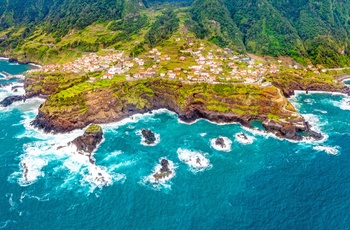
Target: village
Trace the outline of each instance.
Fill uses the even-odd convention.
[[[100,79],[111,79],[115,76],[120,75],[126,76],[126,80],[130,81],[140,79],[161,77],[160,78],[179,80],[187,83],[204,82],[213,84],[224,83],[236,83],[263,84],[263,79],[266,74],[276,74],[280,69],[281,61],[273,62],[262,62],[245,55],[237,55],[231,49],[227,48],[208,49],[204,44],[200,44],[197,48],[190,47],[186,49],[182,49],[176,54],[169,55],[169,54],[160,52],[157,48],[153,48],[148,52],[137,57],[130,57],[123,51],[119,51],[115,50],[103,55],[99,55],[95,53],[88,53],[84,54],[73,62],[61,65],[57,64],[43,66],[41,70],[46,73],[54,72],[81,73],[95,72],[100,71],[103,73]],[[300,68],[297,66],[288,66],[291,68]]]

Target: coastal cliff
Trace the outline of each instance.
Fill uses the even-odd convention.
[[[92,156],[93,151],[95,151],[98,146],[101,142],[103,138],[103,132],[101,127],[97,125],[93,124],[88,127],[85,131],[83,135],[76,138],[71,142],[69,142],[77,147],[77,151],[82,154],[87,154],[89,158],[90,163],[94,164],[95,162]]]
[[[40,106],[38,114],[32,124],[47,132],[61,133],[85,127],[91,123],[106,123],[118,121],[135,114],[145,113],[158,109],[167,109],[176,113],[182,121],[189,123],[201,118],[218,123],[228,123],[237,122],[247,127],[251,127],[250,122],[256,120],[264,121],[264,125],[267,131],[272,132],[281,137],[296,140],[302,140],[301,132],[313,136],[307,123],[297,112],[284,96],[280,94],[279,89],[272,86],[263,87],[255,85],[233,84],[219,84],[215,85],[206,83],[188,84],[176,81],[157,79],[150,79],[129,82],[121,81],[104,87],[100,81],[99,86],[92,84],[88,86],[86,83],[50,95],[44,104]]]

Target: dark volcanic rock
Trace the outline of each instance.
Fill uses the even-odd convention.
[[[164,159],[161,160],[161,165],[162,167],[160,171],[163,173],[168,172],[171,170],[168,168],[169,164],[168,160]]]
[[[312,138],[316,140],[321,140],[323,138],[322,134],[318,133],[314,131],[310,130],[307,135]]]
[[[27,99],[26,96],[8,96],[10,97],[6,97],[4,100],[3,99],[0,103],[1,106],[5,107],[9,106],[13,103],[19,101],[25,101]]]
[[[298,132],[302,132],[306,134],[306,136],[310,137],[316,140],[320,140],[324,137],[320,134],[316,132],[311,130],[311,126],[306,122],[302,119],[297,123],[287,122],[281,122],[279,123],[275,121],[264,121],[262,124],[268,133],[269,132],[276,134],[279,137],[297,141],[299,141],[303,140],[303,136]]]
[[[157,182],[158,180],[159,182],[159,179],[165,178],[170,176],[172,173],[172,172],[169,168],[169,161],[165,159],[162,159],[161,162],[161,168],[158,173],[157,171],[153,176]]]
[[[8,62],[11,63],[25,64],[29,64],[31,62],[27,61],[24,61],[20,60],[17,58],[9,58]]]
[[[220,148],[225,148],[226,146],[225,142],[223,138],[220,137],[216,139],[215,142],[216,145],[222,147]]]
[[[283,138],[287,138],[287,139],[299,141],[303,139],[303,137],[298,133],[296,128],[295,127],[292,123],[279,123],[275,121],[264,121],[262,124],[268,133],[269,132],[276,134],[279,137]]]
[[[142,129],[141,134],[142,132],[142,135],[145,139],[146,144],[150,145],[155,143],[156,139],[155,134],[149,130],[145,129]]]
[[[0,88],[2,88],[13,84],[14,83],[8,82],[6,83],[0,83]],[[0,78],[0,82],[2,80],[4,80]]]
[[[10,89],[15,92],[17,91],[14,91],[20,88],[23,88],[23,86],[14,86]]]
[[[193,122],[199,119],[206,119],[218,123],[230,123],[237,122],[248,128],[252,128],[250,121],[257,120],[262,121],[267,132],[271,132],[282,138],[294,140],[303,140],[302,131],[307,136],[310,130],[305,121],[302,117],[291,120],[292,112],[282,108],[282,103],[274,102],[268,94],[256,101],[252,100],[252,104],[260,107],[259,113],[255,114],[246,113],[242,114],[235,113],[231,109],[226,112],[219,112],[208,109],[208,105],[203,99],[204,96],[199,93],[195,93],[187,97],[182,105],[178,103],[182,100],[178,100],[180,89],[186,88],[184,84],[177,82],[167,82],[157,80],[146,83],[153,91],[152,96],[146,95],[142,95],[144,106],[138,106],[130,103],[127,96],[115,97],[113,90],[97,90],[90,94],[86,94],[85,102],[87,107],[86,111],[82,113],[78,102],[65,111],[57,108],[53,101],[47,100],[39,109],[38,115],[32,123],[37,128],[42,129],[46,132],[65,133],[79,128],[83,128],[92,123],[107,123],[121,120],[136,114],[142,114],[147,113],[153,110],[163,109],[167,109],[177,114],[179,119],[185,122]],[[268,117],[272,107],[280,110],[279,117],[283,120],[287,120],[290,122],[270,121]],[[235,104],[240,104],[239,99],[227,99],[220,96],[220,100],[229,107],[233,109]],[[147,144],[154,144],[155,138],[151,132],[146,130],[142,132]],[[119,85],[126,88],[127,82]],[[298,87],[291,87],[293,90]]]
[[[242,133],[239,133],[236,135],[240,138],[245,139],[243,140],[248,140],[248,138],[246,134]]]
[[[102,129],[100,126],[96,125],[91,125],[85,132],[83,135],[78,137],[71,142],[73,144],[76,146],[78,151],[80,152],[82,151],[89,154],[89,158],[91,163],[95,163],[94,162],[91,155],[92,153],[97,147],[101,142],[103,138],[103,134]]]
[[[25,181],[28,181],[28,171],[29,171],[27,166],[26,163],[22,163],[23,171],[23,177]]]

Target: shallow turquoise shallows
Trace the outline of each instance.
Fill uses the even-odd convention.
[[[96,169],[84,157],[73,153],[71,148],[58,148],[82,134],[84,130],[62,135],[44,134],[30,126],[42,99],[31,99],[23,103],[18,102],[7,108],[0,108],[0,228],[11,229],[230,229],[349,229],[350,185],[350,107],[345,96],[328,94],[299,94],[290,100],[315,128],[327,137],[323,142],[310,142],[294,143],[259,132],[244,129],[238,124],[218,125],[202,120],[190,125],[179,122],[176,115],[165,111],[157,111],[151,114],[137,116],[114,124],[103,125],[104,141],[95,153]],[[174,164],[175,175],[172,179],[161,184],[150,183],[149,178],[161,158],[166,158]],[[206,168],[194,169],[182,159],[198,152],[210,162]],[[142,142],[138,131],[145,127],[157,134],[159,143],[154,146],[146,146]],[[215,150],[211,144],[211,140],[220,136],[225,137],[233,142],[226,151]],[[0,70],[16,74],[25,71],[29,66],[9,64],[4,59],[0,63]],[[93,176],[96,170],[103,173],[110,182],[109,187],[99,187]],[[12,86],[0,88],[0,101],[9,95],[24,93],[23,88],[13,93]],[[242,131],[253,141],[245,144],[234,136]],[[23,162],[28,168],[28,182],[23,179]]]

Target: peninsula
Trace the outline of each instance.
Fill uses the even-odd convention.
[[[266,131],[271,132],[280,137],[295,140],[302,140],[304,136],[316,139],[322,139],[321,135],[312,131],[310,126],[307,122],[288,101],[287,97],[293,94],[294,90],[318,90],[344,93],[349,94],[349,88],[330,74],[324,73],[317,73],[313,70],[307,69],[298,69],[280,64],[269,64],[263,63],[256,65],[254,58],[249,58],[249,64],[241,57],[234,63],[228,62],[234,55],[225,54],[225,50],[217,48],[212,60],[206,58],[194,59],[201,72],[197,70],[187,62],[160,60],[155,59],[153,55],[158,50],[152,49],[149,54],[142,56],[143,63],[139,63],[141,58],[135,58],[125,57],[121,54],[100,57],[95,54],[89,54],[70,64],[50,66],[45,66],[38,72],[37,70],[29,72],[25,81],[26,97],[41,96],[47,97],[45,103],[40,106],[38,115],[32,124],[47,132],[55,132],[60,133],[82,128],[92,123],[106,123],[118,121],[135,114],[149,112],[153,110],[165,108],[176,113],[182,121],[191,122],[201,118],[220,123],[226,123],[237,122],[252,129],[251,121],[261,121]],[[205,77],[189,78],[189,75],[202,76],[208,68],[212,68],[211,62],[223,69],[229,69],[229,74],[209,70]],[[84,72],[85,69],[75,62],[83,63],[99,70]],[[167,68],[167,74],[161,73],[166,65],[180,63],[183,67]],[[177,61],[182,57],[180,53],[169,58]],[[243,66],[238,75],[234,70],[243,63]],[[202,57],[202,51],[193,50],[190,54],[195,53]],[[198,46],[204,49],[209,49],[205,46]],[[111,71],[120,68],[117,73]],[[152,66],[145,69],[143,65]],[[172,72],[178,73],[173,77]],[[162,59],[161,55],[157,56]]]
[[[101,124],[118,121],[135,114],[149,112],[153,110],[164,108],[176,113],[183,122],[193,122],[200,118],[219,123],[236,122],[253,129],[252,121],[260,121],[265,130],[283,138],[294,140],[301,140],[305,137],[320,140],[322,135],[312,131],[310,125],[289,102],[287,98],[294,94],[294,90],[339,92],[349,95],[350,89],[336,75],[346,73],[347,69],[329,69],[336,64],[307,55],[302,48],[298,57],[295,52],[300,42],[296,37],[296,47],[283,50],[280,43],[275,53],[267,52],[259,52],[251,47],[254,41],[244,44],[227,31],[236,30],[217,18],[207,21],[203,19],[210,16],[206,10],[202,10],[203,18],[197,20],[195,7],[203,8],[199,0],[190,5],[176,6],[164,4],[154,5],[150,2],[118,19],[114,19],[106,23],[94,22],[79,30],[70,28],[69,33],[49,32],[39,26],[28,32],[31,36],[21,43],[14,43],[17,27],[5,30],[0,43],[0,51],[10,57],[23,62],[31,61],[44,64],[40,70],[27,71],[24,86],[26,91],[25,95],[6,99],[0,104],[6,106],[14,102],[37,96],[46,98],[32,124],[46,132],[61,133],[83,128],[93,123]],[[348,61],[345,50],[338,58],[344,66]],[[228,15],[224,14],[228,22],[232,22]],[[4,43],[13,45],[1,48]],[[256,54],[246,53],[253,50]],[[199,25],[206,31],[199,30]],[[18,48],[9,49],[13,46]]]

